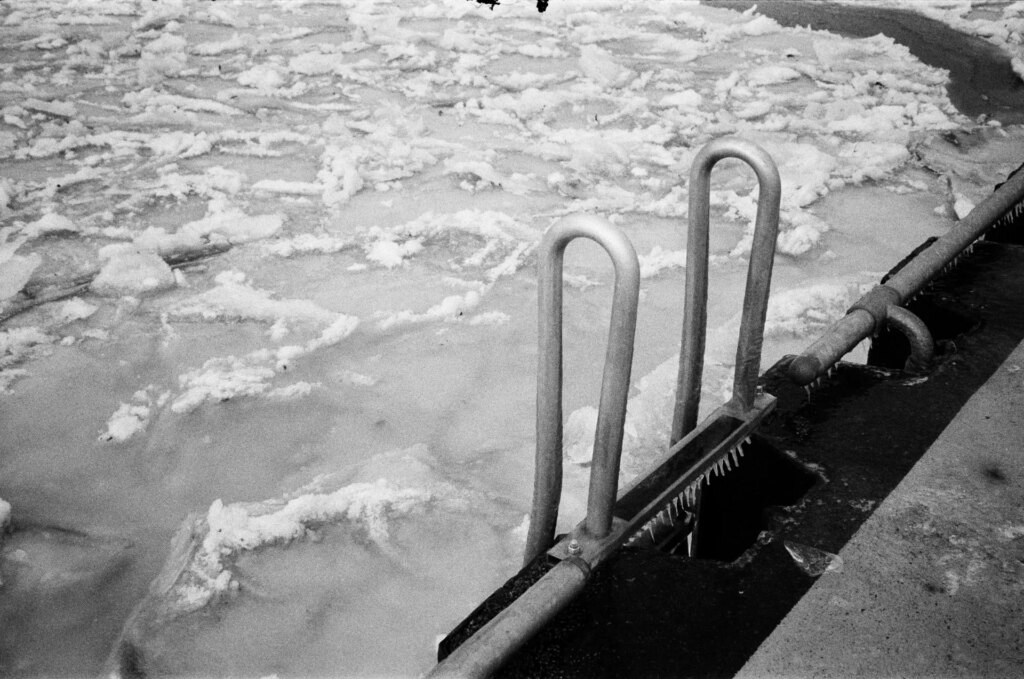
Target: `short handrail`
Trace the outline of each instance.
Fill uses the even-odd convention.
[[[801,354],[792,361],[788,370],[789,377],[797,384],[807,385],[825,372],[864,339],[872,335],[886,319],[887,310],[893,306],[902,306],[915,295],[933,278],[984,235],[986,231],[1024,199],[1024,172],[1017,172],[954,226],[895,273],[882,285],[877,286],[867,293],[841,318],[834,323]]]
[[[684,321],[675,409],[669,445],[674,444],[695,428],[699,409],[706,336],[710,217],[710,171],[719,160],[732,157],[742,160],[753,169],[758,179],[759,193],[752,247],[749,260],[737,353],[731,405],[745,411],[753,407],[759,373],[763,336],[778,228],[781,196],[781,180],[775,163],[765,150],[753,143],[735,138],[720,138],[704,146],[695,158],[691,171],[689,187],[689,221]]]
[[[562,274],[564,250],[571,240],[582,237],[591,239],[603,247],[612,259],[615,275],[611,317],[595,437],[586,520],[586,530],[598,538],[607,535],[612,524],[612,510],[616,498],[623,432],[631,370],[640,281],[638,257],[628,238],[606,219],[588,215],[572,215],[562,219],[548,230],[539,246],[539,301],[536,463],[533,500],[524,562],[528,563],[553,544],[562,483]]]

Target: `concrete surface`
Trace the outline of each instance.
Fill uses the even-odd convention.
[[[966,404],[924,456],[840,552],[840,567],[823,575],[764,642],[737,676],[746,679],[770,677],[849,677],[1024,676],[1024,342]]]

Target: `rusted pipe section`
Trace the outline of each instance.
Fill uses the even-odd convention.
[[[920,318],[904,307],[892,305],[888,309],[886,322],[889,327],[898,331],[906,337],[910,344],[911,351],[904,367],[905,372],[913,374],[925,373],[929,369],[934,353],[934,341],[928,328]]]
[[[967,248],[984,235],[987,229],[1024,199],[1024,172],[1019,172],[1011,177],[951,229],[920,253],[886,281],[884,287],[893,294],[888,303],[899,307],[919,291]],[[876,318],[858,302],[847,315],[837,321],[799,356],[792,361],[788,370],[789,377],[799,385],[809,384],[865,338],[871,336],[883,319]]]
[[[759,375],[763,334],[778,228],[781,182],[775,163],[761,147],[738,138],[721,138],[706,145],[697,155],[692,166],[689,185],[689,226],[687,244],[687,266],[683,332],[674,417],[670,437],[671,446],[696,427],[699,407],[706,333],[710,215],[710,177],[713,166],[722,159],[732,157],[746,162],[755,172],[760,187],[753,240],[747,274],[731,404],[745,411],[753,406],[757,379]]]
[[[545,626],[550,620],[582,591],[589,577],[590,567],[581,559],[571,557],[558,563],[534,585],[455,650],[427,675],[428,679],[482,679],[490,676],[518,649]]]
[[[562,482],[562,274],[564,250],[571,240],[582,237],[593,240],[602,246],[612,259],[615,275],[609,336],[602,383],[590,481],[586,527],[595,537],[604,537],[610,529],[616,494],[627,399],[629,389],[640,282],[638,257],[628,238],[607,220],[589,215],[573,215],[562,219],[545,234],[539,247],[539,354],[538,359],[536,461],[533,499],[524,565],[553,544]]]

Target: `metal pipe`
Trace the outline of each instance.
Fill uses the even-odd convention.
[[[589,215],[571,215],[559,221],[543,237],[539,251],[539,354],[538,358],[536,459],[533,500],[524,564],[551,546],[555,534],[562,479],[562,268],[564,251],[569,242],[580,237],[590,238],[602,246],[613,260],[615,276],[609,336],[602,382],[588,501],[587,530],[597,537],[604,537],[609,532],[616,495],[627,399],[630,379],[640,280],[638,258],[628,238],[607,220]]]
[[[934,352],[934,341],[928,328],[920,318],[904,307],[892,305],[888,308],[886,321],[888,326],[904,335],[910,343],[911,351],[904,368],[905,372],[919,374],[926,372],[931,364]]]
[[[900,294],[902,302],[919,292],[927,282],[933,278],[958,255],[977,240],[1000,218],[1024,198],[1024,171],[1011,177],[1003,185],[976,207],[950,230],[891,277],[886,284]]]
[[[456,649],[427,675],[428,679],[482,679],[491,675],[527,641],[541,629],[584,588],[590,573],[590,567],[580,559],[571,557],[558,563],[536,583]]]
[[[674,417],[670,437],[670,445],[678,441],[696,426],[699,407],[705,346],[710,217],[710,176],[713,166],[720,160],[731,157],[744,161],[753,169],[758,179],[759,193],[753,240],[748,268],[735,370],[732,403],[745,411],[752,407],[759,370],[767,305],[778,227],[781,181],[775,164],[767,152],[755,144],[736,138],[722,138],[705,145],[694,159],[689,184],[689,224],[687,246],[687,266],[683,332]]]
[[[951,229],[915,257],[887,280],[884,287],[894,292],[894,304],[901,305],[916,294],[962,252],[983,236],[984,232],[1024,198],[1024,171],[1012,176]],[[809,384],[865,338],[872,334],[880,321],[856,304],[853,310],[830,326],[823,335],[792,361],[788,370],[789,377],[798,384]]]

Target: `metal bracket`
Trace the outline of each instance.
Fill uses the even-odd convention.
[[[886,314],[886,324],[893,329],[898,331],[905,336],[910,344],[911,352],[904,366],[904,371],[913,374],[921,374],[927,372],[931,364],[934,352],[934,341],[928,328],[920,318],[904,307],[893,304],[888,307]]]

